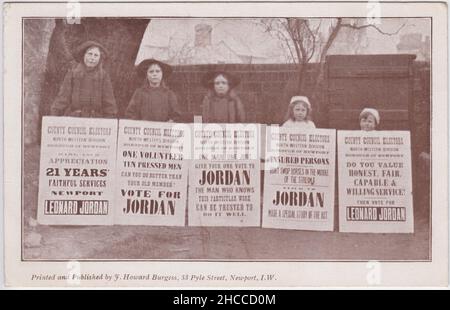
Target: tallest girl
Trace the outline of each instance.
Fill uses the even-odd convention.
[[[103,67],[103,63],[106,58],[107,53],[104,47],[100,43],[93,41],[87,41],[80,45],[72,57],[79,62],[68,71],[60,88],[59,92],[50,109],[50,114],[56,116],[97,117],[113,118],[117,116],[117,108],[110,77]]]

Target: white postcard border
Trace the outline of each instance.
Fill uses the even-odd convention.
[[[381,13],[383,17],[432,16],[433,33],[432,40],[432,135],[432,262],[255,262],[204,262],[110,261],[106,262],[84,261],[75,264],[83,273],[112,274],[126,272],[144,274],[201,274],[205,275],[221,273],[243,275],[275,274],[275,278],[271,281],[191,281],[180,283],[161,280],[157,281],[109,282],[102,280],[82,281],[77,284],[71,284],[66,281],[31,281],[32,274],[67,274],[75,268],[68,261],[56,262],[21,261],[21,155],[22,129],[20,125],[22,109],[20,104],[22,97],[21,66],[22,35],[22,17],[55,16],[65,17],[67,12],[66,3],[13,3],[5,4],[4,59],[4,148],[5,165],[4,170],[5,264],[6,286],[128,286],[191,287],[229,286],[248,287],[352,286],[371,286],[370,275],[375,270],[380,270],[382,277],[375,285],[388,286],[446,286],[448,282],[448,129],[447,26],[447,7],[445,3],[397,3],[381,3]],[[127,3],[82,3],[81,8],[82,16],[183,16],[216,17],[225,15],[239,17],[280,16],[293,16],[324,17],[328,15],[337,16],[366,17],[367,3],[335,3],[191,3],[182,5],[173,3],[142,3],[131,5]]]

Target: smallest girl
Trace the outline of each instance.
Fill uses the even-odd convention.
[[[360,114],[359,118],[361,130],[366,131],[374,131],[379,124],[380,122],[380,118],[379,113],[376,109],[370,108],[364,108]]]
[[[305,96],[293,96],[290,101],[286,117],[286,122],[281,126],[286,127],[291,127],[308,129],[309,128],[317,128],[312,120],[311,122],[311,105],[308,98]]]

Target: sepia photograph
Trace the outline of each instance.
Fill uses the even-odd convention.
[[[170,282],[174,285],[192,285],[193,276],[175,272],[178,263],[240,263],[261,266],[272,263],[402,263],[406,264],[440,262],[445,249],[434,241],[448,241],[448,236],[434,233],[434,219],[447,229],[446,218],[436,219],[436,214],[448,214],[433,200],[437,180],[432,168],[446,167],[447,158],[436,160],[436,145],[446,146],[447,133],[433,128],[447,128],[447,103],[434,101],[435,94],[446,98],[447,90],[436,94],[433,71],[439,62],[443,81],[447,81],[446,63],[435,60],[436,32],[444,32],[443,41],[448,40],[444,27],[437,29],[433,14],[404,14],[374,0],[357,7],[354,14],[341,3],[332,4],[338,8],[331,17],[313,3],[300,13],[303,3],[219,4],[237,10],[221,15],[208,4],[183,4],[197,14],[180,13],[168,4],[134,3],[135,14],[91,8],[88,4],[71,1],[40,16],[16,8],[14,29],[22,51],[17,56],[17,88],[21,90],[14,102],[3,102],[15,106],[17,131],[5,125],[5,133],[20,134],[15,153],[5,154],[5,168],[11,155],[17,159],[17,205],[4,204],[6,229],[14,234],[21,264],[77,263],[92,271],[99,264],[166,263],[175,267],[173,279],[153,273],[117,276],[118,283],[156,285],[151,280]],[[206,274],[204,285],[264,285],[293,283],[285,271],[270,278],[248,276],[248,283],[236,281],[232,274]],[[33,271],[27,281],[65,286],[71,277],[43,275]],[[260,5],[253,14],[242,10],[239,5]],[[105,272],[99,283],[110,281]],[[299,9],[283,16],[292,6]],[[79,276],[71,279],[96,280]],[[433,117],[441,109],[441,118]]]

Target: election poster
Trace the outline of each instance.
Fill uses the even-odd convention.
[[[187,189],[188,161],[185,157],[185,147],[190,145],[189,125],[170,123],[127,120],[119,120],[117,161],[115,223],[126,225],[150,225],[185,226],[185,214],[187,199]]]
[[[42,130],[37,221],[41,224],[56,225],[110,225],[113,221],[114,188],[117,129],[117,120],[45,116],[42,121]]]
[[[193,159],[191,163],[189,177],[189,198],[188,221],[189,226],[260,226],[260,165],[259,148],[260,124],[210,124],[202,125],[194,124]]]
[[[266,143],[263,210],[262,227],[269,228],[326,231],[332,231],[334,227],[334,198],[335,176],[335,151],[336,131],[332,129],[315,129],[301,130],[276,126],[271,126],[266,128]]]
[[[341,232],[378,233],[413,233],[413,215],[412,190],[410,131],[338,131],[339,207],[339,226]]]

